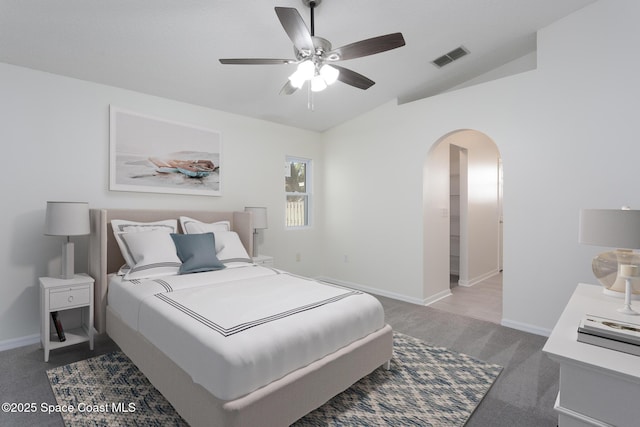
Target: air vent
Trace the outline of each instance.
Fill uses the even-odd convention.
[[[456,60],[460,59],[460,58],[469,54],[468,50],[462,46],[461,46],[439,57],[432,61],[432,62],[436,67],[440,68]]]

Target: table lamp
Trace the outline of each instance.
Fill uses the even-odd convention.
[[[72,279],[74,276],[74,243],[70,241],[70,236],[85,235],[90,234],[89,213],[88,203],[82,202],[57,202],[47,201],[45,225],[45,235],[56,236],[66,236],[67,239],[62,248],[62,272],[61,277],[64,279]]]
[[[267,218],[267,207],[245,207],[245,212],[252,212],[252,222],[254,231],[253,236],[253,258],[258,256],[256,237],[257,238],[259,228],[260,229],[268,229]]]
[[[637,300],[640,295],[640,290],[637,283],[638,269],[640,265],[640,255],[632,250],[640,248],[640,211],[625,207],[617,210],[601,209],[582,209],[580,213],[579,242],[583,244],[615,248],[617,249],[597,255],[592,262],[592,268],[595,276],[604,287],[604,293],[611,296],[622,297],[633,294]]]

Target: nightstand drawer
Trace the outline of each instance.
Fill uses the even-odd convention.
[[[49,310],[56,310],[74,307],[80,305],[87,305],[90,301],[90,286],[78,288],[70,288],[58,290],[52,290],[50,293],[50,297]]]

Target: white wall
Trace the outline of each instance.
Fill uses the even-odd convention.
[[[634,185],[640,146],[635,124],[640,108],[640,59],[628,50],[629,41],[640,39],[636,18],[640,15],[640,3],[633,0],[603,0],[583,9],[539,32],[537,70],[399,106],[392,102],[323,134],[326,168],[325,205],[327,221],[326,275],[418,301],[429,297],[423,292],[430,287],[428,272],[423,271],[424,240],[428,240],[422,224],[423,166],[430,147],[446,134],[462,128],[480,131],[495,141],[504,161],[504,273],[503,324],[545,334],[552,328],[578,281],[595,282],[590,270],[590,257],[604,249],[581,246],[577,243],[578,214],[581,207],[615,208],[627,204],[640,208],[640,195],[624,184]],[[359,259],[343,264],[337,255],[360,247]],[[429,209],[429,183],[425,184],[425,207]],[[342,187],[354,186],[357,196],[349,196]]]
[[[304,231],[284,231],[284,183],[283,166],[286,154],[314,159],[316,206],[321,206],[323,160],[319,134],[128,91],[0,63],[0,140],[2,144],[1,188],[3,201],[0,216],[5,232],[0,244],[0,263],[2,274],[0,305],[0,348],[31,341],[39,334],[38,277],[59,274],[59,256],[63,239],[43,235],[46,200],[88,201],[91,207],[126,208],[241,210],[246,206],[267,206],[269,218],[269,229],[261,231],[260,253],[275,255],[277,266],[302,274],[317,275],[320,271],[317,241],[321,235],[319,227]],[[109,141],[109,104],[145,114],[214,129],[221,132],[223,147],[223,197],[216,197],[114,192],[108,191]],[[86,237],[77,237],[76,242],[76,271],[86,271]],[[296,252],[302,253],[301,262],[294,261]]]
[[[421,178],[423,183],[422,195],[423,203],[422,215],[423,235],[423,255],[422,264],[424,276],[421,300],[427,304],[450,295],[450,242],[451,220],[449,214],[450,210],[450,147],[446,140],[456,132],[445,136],[431,147],[425,160]],[[460,234],[460,266],[461,274],[466,275],[466,254],[462,247],[467,243]],[[460,167],[460,193],[466,193],[465,183],[467,167]],[[466,166],[466,156],[462,153],[458,155],[460,164]],[[459,222],[463,221],[462,214]]]
[[[369,287],[384,295],[421,302],[424,295],[421,288],[423,257],[421,237],[422,199],[422,182],[415,170],[415,160],[424,161],[426,146],[421,153],[409,150],[403,130],[405,119],[392,102],[384,106],[323,134],[325,164],[324,215],[325,276],[365,289]]]

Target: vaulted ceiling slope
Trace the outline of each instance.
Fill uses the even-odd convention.
[[[309,27],[309,10],[301,0],[108,0],[0,0],[0,62],[12,64],[127,89],[310,130],[323,131],[394,99],[413,100],[444,91],[534,51],[536,31],[594,1],[590,0],[369,0],[323,0],[315,10],[315,34],[330,40],[335,47],[383,34],[402,32],[407,46],[371,56],[339,63],[377,82],[370,89],[362,90],[337,82],[326,90],[313,95],[313,111],[308,109],[308,91],[304,88],[289,96],[278,95],[296,65],[221,65],[218,58],[294,58],[293,48],[274,11],[275,6],[297,8]],[[442,68],[435,67],[430,61],[460,46],[464,46],[470,54]]]

